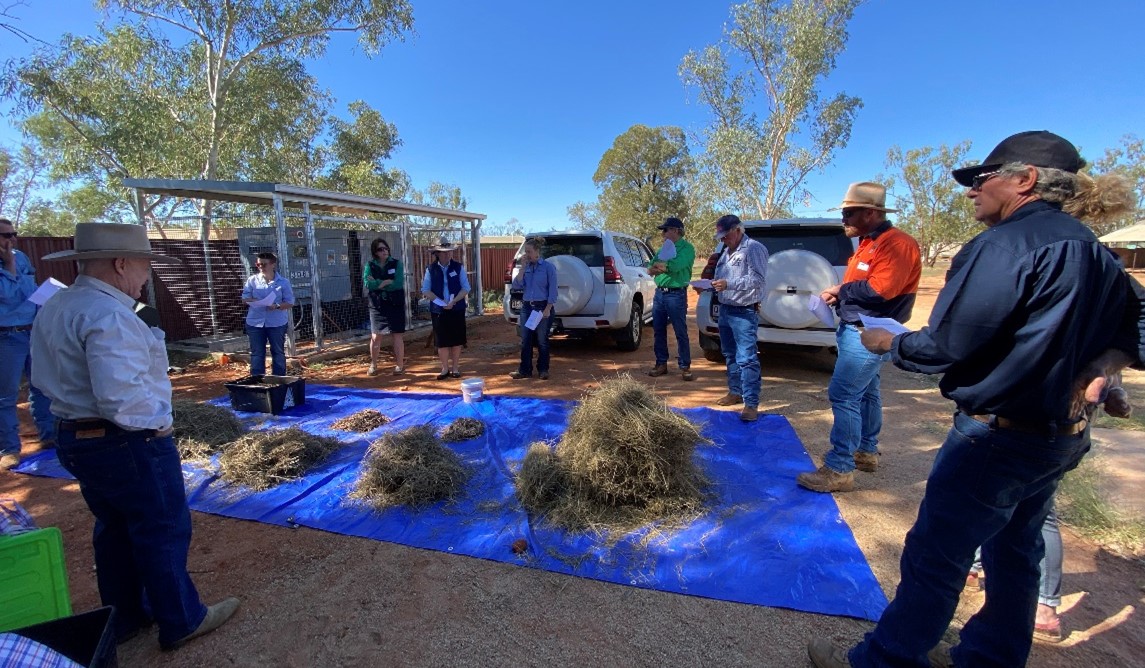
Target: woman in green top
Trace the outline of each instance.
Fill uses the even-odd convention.
[[[364,287],[368,290],[371,329],[369,376],[377,375],[377,360],[383,335],[392,333],[395,364],[393,375],[404,374],[404,334],[406,326],[406,315],[403,270],[399,261],[391,256],[390,245],[381,237],[373,240],[370,246],[371,258],[363,270]]]

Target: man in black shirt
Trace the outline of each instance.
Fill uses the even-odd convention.
[[[926,666],[934,663],[963,666],[1023,666],[1030,651],[1043,547],[1040,531],[1060,479],[1089,449],[1089,428],[1076,399],[1093,375],[1087,366],[1113,348],[1127,362],[1142,363],[1140,305],[1118,260],[1084,225],[1068,213],[1095,186],[1093,180],[1076,174],[1084,163],[1073,144],[1050,132],[1038,131],[1014,134],[996,147],[981,165],[955,170],[953,175],[973,201],[976,219],[988,226],[956,255],[925,329],[895,336],[884,330],[866,330],[861,341],[874,353],[890,352],[894,363],[905,370],[943,375],[940,391],[957,405],[953,426],[934,462],[915,525],[905,539],[898,591],[873,631],[847,653],[821,638],[810,642],[809,654],[817,666]],[[988,573],[986,604],[963,627],[960,643],[948,653],[935,648],[951,619],[978,544]]]

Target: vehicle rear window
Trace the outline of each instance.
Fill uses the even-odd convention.
[[[852,241],[844,234],[841,224],[837,229],[829,228],[810,228],[793,226],[762,228],[748,228],[747,233],[751,238],[764,244],[771,256],[788,249],[796,249],[812,251],[824,257],[834,266],[845,266],[853,251]]]
[[[544,257],[548,258],[561,255],[569,255],[579,258],[587,265],[591,267],[598,267],[603,266],[603,242],[601,238],[592,236],[561,236],[547,238],[542,252]]]

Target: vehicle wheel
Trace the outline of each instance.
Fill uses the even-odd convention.
[[[554,309],[556,315],[574,315],[580,312],[588,303],[594,291],[594,281],[592,273],[588,266],[579,258],[567,255],[558,255],[546,259],[547,262],[551,262],[556,270],[558,286],[558,297]]]
[[[617,340],[618,348],[623,351],[634,351],[638,349],[642,338],[643,318],[642,319],[643,312],[640,304],[634,301],[633,303],[629,322],[625,327],[617,336]]]
[[[726,362],[720,344],[718,340],[704,335],[699,335],[699,342],[706,360],[714,363],[725,364]]]

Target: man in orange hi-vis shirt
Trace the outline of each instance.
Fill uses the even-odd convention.
[[[921,272],[920,252],[916,239],[892,226],[885,214],[897,210],[885,208],[886,188],[876,182],[851,183],[841,205],[843,226],[847,236],[860,238],[858,249],[849,260],[843,283],[827,289],[819,297],[835,308],[841,320],[837,330],[838,358],[828,389],[834,420],[830,436],[831,449],[818,470],[798,475],[798,485],[817,492],[847,492],[854,488],[854,469],[871,473],[878,469],[878,439],[882,423],[880,388],[880,368],[890,355],[870,353],[860,342],[861,316],[890,318],[904,324],[911,316]]]

